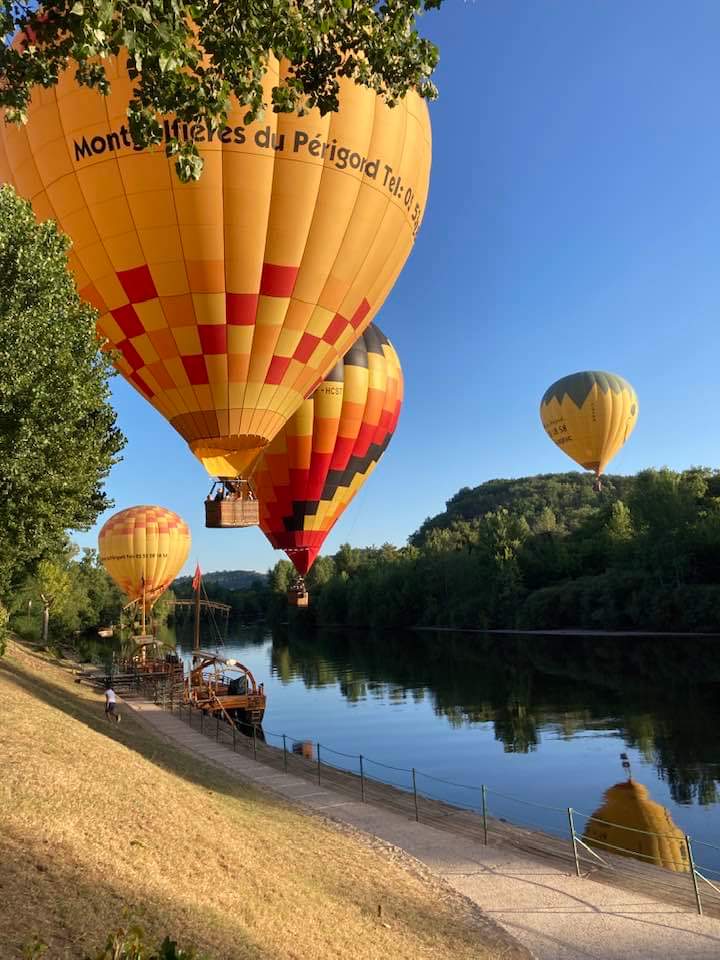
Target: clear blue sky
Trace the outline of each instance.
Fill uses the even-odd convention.
[[[636,432],[610,468],[628,474],[648,466],[716,465],[720,453],[718,351],[720,344],[720,124],[718,113],[720,6],[716,0],[609,2],[605,0],[446,0],[445,9],[424,18],[421,28],[441,47],[440,100],[431,106],[434,148],[429,206],[413,253],[377,320],[398,349],[406,379],[406,399],[398,430],[381,464],[325,543],[329,553],[346,540],[355,545],[401,543],[458,489],[490,479],[573,469],[572,463],[545,437],[538,416],[539,397],[554,379],[583,368],[608,369],[629,378],[641,398]],[[118,507],[155,502],[178,511],[191,524],[194,540],[191,565],[198,558],[204,570],[231,568],[266,570],[278,557],[259,531],[210,531],[203,528],[202,502],[210,484],[179,436],[119,377],[112,390],[128,445],[107,486]],[[94,545],[99,527],[77,538],[82,545]]]

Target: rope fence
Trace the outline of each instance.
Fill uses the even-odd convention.
[[[587,876],[642,892],[650,885],[655,894],[674,903],[693,904],[699,915],[707,912],[720,917],[720,871],[701,861],[712,850],[720,864],[720,846],[681,833],[658,833],[600,819],[569,807],[552,806],[499,792],[484,784],[465,784],[432,775],[415,768],[397,767],[360,754],[340,751],[325,744],[271,731],[230,717],[207,713],[183,700],[181,688],[172,683],[162,690],[156,682],[152,688],[155,702],[175,713],[194,729],[262,763],[343,792],[361,801],[380,805],[416,820],[470,839],[509,845],[521,850],[572,864],[578,877]],[[593,824],[607,836],[588,834]],[[637,842],[629,843],[625,836],[637,835]]]

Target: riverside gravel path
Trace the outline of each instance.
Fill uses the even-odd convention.
[[[538,960],[665,960],[720,960],[720,919],[700,916],[687,905],[662,902],[644,894],[577,877],[570,867],[502,845],[487,844],[415,821],[411,815],[349,798],[348,794],[259,762],[209,738],[160,706],[141,699],[131,699],[123,704],[163,738],[219,766],[239,779],[268,790],[328,818],[350,826],[405,851],[498,923]]]

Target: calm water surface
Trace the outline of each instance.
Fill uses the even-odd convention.
[[[408,787],[411,776],[387,767],[418,768],[418,789],[428,795],[478,808],[480,783],[489,786],[491,814],[565,834],[567,806],[589,815],[597,811],[605,791],[625,778],[618,754],[627,752],[634,779],[648,787],[652,799],[667,807],[675,824],[695,838],[720,845],[720,696],[719,638],[490,636],[465,634],[325,632],[247,630],[237,630],[226,643],[223,652],[244,662],[264,685],[269,700],[263,725],[268,742],[281,745],[281,734],[321,744],[322,759],[356,771],[358,761],[329,752],[364,755],[368,774]],[[696,850],[697,860],[720,870],[720,853],[706,848]],[[184,651],[190,649],[185,634],[177,635]]]

